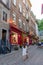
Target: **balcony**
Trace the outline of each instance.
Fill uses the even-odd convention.
[[[7,3],[7,0],[3,1],[5,0],[0,0],[0,3],[4,5],[8,10],[10,9],[9,4],[9,0],[8,1]]]

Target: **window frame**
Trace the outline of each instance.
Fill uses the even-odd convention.
[[[25,32],[26,30],[26,24],[27,23],[23,22],[23,28]]]
[[[19,10],[21,14],[22,12],[22,6],[19,2]]]
[[[25,9],[23,9],[23,15],[25,18],[26,13]]]
[[[19,17],[18,22],[19,20],[18,25],[19,23],[19,28],[22,28],[22,21]]]
[[[3,13],[3,20],[7,22],[7,14],[4,10]]]
[[[16,13],[14,11],[12,15],[13,23],[17,24],[16,23]]]

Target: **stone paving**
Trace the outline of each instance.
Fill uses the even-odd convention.
[[[12,51],[11,53],[4,55],[0,55],[0,65],[43,65],[43,48],[39,48],[35,45],[33,46],[29,46],[28,50],[29,48],[28,53],[28,60],[27,58],[24,62],[22,56],[22,49],[20,49],[17,51]]]

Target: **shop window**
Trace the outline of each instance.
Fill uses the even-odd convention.
[[[25,38],[27,39],[27,42],[29,46],[29,37]]]
[[[11,39],[12,46],[13,45],[18,43],[18,34],[14,32],[12,32]]]
[[[13,0],[15,7],[16,5],[16,0]]]
[[[19,27],[22,28],[22,21],[23,20],[19,19]]]
[[[22,14],[22,7],[20,3],[19,6],[19,10]]]
[[[13,13],[12,17],[13,19],[13,23],[17,24],[16,23],[16,13]]]
[[[3,12],[3,20],[6,21],[7,21],[7,14],[4,10]]]

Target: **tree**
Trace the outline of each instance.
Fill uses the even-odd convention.
[[[39,21],[41,22],[38,24],[38,28],[39,30],[43,30],[43,19]]]

